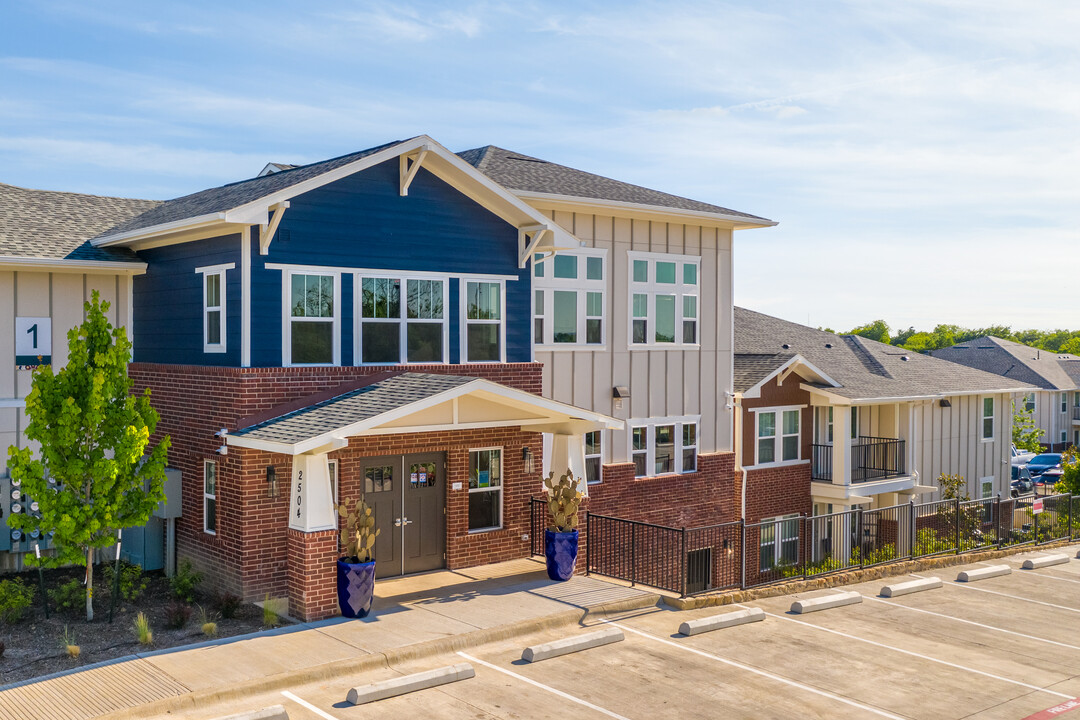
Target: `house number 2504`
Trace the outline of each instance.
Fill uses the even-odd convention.
[[[301,518],[302,491],[303,475],[303,470],[297,472],[296,499],[296,517]]]

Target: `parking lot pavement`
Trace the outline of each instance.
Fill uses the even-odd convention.
[[[801,616],[787,612],[793,600],[838,592],[834,589],[758,600],[740,607],[759,607],[767,613],[765,621],[684,638],[676,633],[681,621],[723,613],[735,608],[715,607],[682,612],[659,608],[630,611],[604,621],[624,629],[625,641],[529,665],[519,660],[524,646],[593,630],[594,626],[543,632],[350,677],[290,689],[291,697],[275,692],[222,704],[220,714],[283,702],[292,717],[343,720],[372,717],[509,718],[668,718],[889,718],[1006,720],[1025,718],[1080,696],[1080,559],[1068,564],[965,584],[953,582],[960,567],[933,572],[946,582],[942,588],[886,600],[877,595],[885,581],[845,586],[862,594],[862,603]],[[351,686],[465,661],[474,663],[476,678],[360,707],[346,706],[342,701]],[[176,717],[213,717],[207,707]],[[1080,708],[1055,716],[1080,720]],[[1018,568],[1023,557],[1007,561]]]

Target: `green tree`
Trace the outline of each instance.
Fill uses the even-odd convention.
[[[888,344],[890,340],[890,328],[884,320],[878,319],[866,325],[857,327],[847,333],[857,335],[880,342]]]
[[[1019,449],[1037,453],[1043,451],[1039,440],[1046,432],[1036,426],[1033,417],[1033,410],[1027,410],[1026,405],[1018,409],[1015,400],[1012,404],[1014,415],[1012,433],[1012,443]]]
[[[953,475],[941,473],[937,479],[938,484],[941,489],[941,495],[942,499],[949,500],[958,498],[962,500],[968,500],[970,499],[966,492],[966,482],[963,476],[957,474]]]
[[[127,374],[131,345],[123,328],[112,328],[105,315],[109,307],[94,291],[92,302],[85,303],[85,321],[68,332],[69,355],[66,367],[54,373],[50,366],[40,366],[33,375],[32,389],[26,399],[27,438],[41,445],[37,459],[29,448],[8,448],[10,477],[21,482],[23,491],[38,502],[41,517],[24,514],[11,515],[7,521],[14,528],[54,533],[56,555],[41,558],[41,564],[50,567],[73,564],[86,566],[86,620],[92,620],[93,557],[95,549],[115,545],[117,529],[145,524],[156,505],[164,499],[164,470],[169,442],[168,436],[147,452],[159,416],[149,403],[149,389],[140,396],[130,394],[132,383]],[[38,564],[32,554],[27,564]]]
[[[1080,455],[1075,447],[1070,447],[1063,454],[1061,465],[1062,469],[1062,475],[1060,480],[1055,484],[1054,491],[1057,493],[1069,493],[1073,495],[1080,495]]]
[[[1068,340],[1061,345],[1059,352],[1072,354],[1076,355],[1080,355],[1080,333],[1076,333]]]

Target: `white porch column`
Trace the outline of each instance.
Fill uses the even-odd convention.
[[[852,535],[854,531],[854,515],[849,513],[836,516],[832,522],[830,542],[832,557],[846,561],[850,557],[853,549],[852,542]],[[849,505],[833,504],[833,511],[837,513],[857,509],[857,505]]]
[[[297,455],[293,457],[290,501],[289,510],[289,528],[303,532],[311,532],[336,529],[337,523],[330,483],[328,459],[325,453]]]
[[[578,479],[580,492],[587,496],[587,481],[585,475],[584,436],[580,434],[569,435],[555,433],[552,438],[550,470],[554,472],[557,479],[568,470]]]
[[[851,485],[851,414],[849,406],[835,406],[833,414],[832,478],[832,483],[839,485]]]

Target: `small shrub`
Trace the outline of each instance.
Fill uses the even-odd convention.
[[[81,648],[77,645],[74,633],[68,630],[68,626],[65,625],[62,637],[62,644],[68,656],[73,659],[78,659],[81,653]]]
[[[180,565],[176,573],[169,581],[170,587],[175,598],[189,604],[194,602],[196,592],[204,577],[202,573],[193,569],[191,561],[185,558]]]
[[[179,629],[184,627],[190,619],[192,612],[192,608],[184,603],[173,600],[165,608],[166,627],[173,629]]]
[[[209,637],[214,637],[217,633],[216,614],[207,612],[204,608],[198,605],[199,613],[199,624],[203,634]]]
[[[53,603],[58,610],[70,613],[76,613],[86,608],[86,590],[81,581],[74,578],[62,584],[50,593]]]
[[[217,624],[214,622],[207,622],[202,624],[201,629],[203,634],[208,637],[215,637],[217,634]]]
[[[121,562],[119,577],[119,599],[131,603],[136,602],[142,595],[148,587],[148,581],[144,576],[140,565]],[[114,586],[115,574],[113,565],[104,565],[102,569],[102,578],[110,595]]]
[[[32,605],[34,592],[33,587],[25,584],[21,578],[17,578],[0,581],[0,620],[6,623],[12,623],[22,618],[26,610]]]
[[[137,639],[140,644],[145,645],[150,645],[153,641],[153,635],[148,618],[143,612],[139,612],[134,621],[134,626]]]
[[[239,610],[242,603],[242,598],[229,592],[225,592],[218,596],[216,604],[222,618],[229,619],[234,618]]]
[[[264,627],[271,628],[277,627],[281,622],[280,617],[281,611],[281,601],[278,599],[271,599],[268,593],[264,599],[263,608],[263,623]]]

